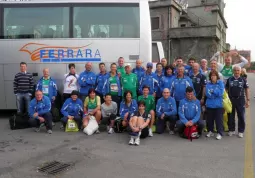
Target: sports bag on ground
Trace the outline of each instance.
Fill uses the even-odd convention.
[[[95,117],[93,116],[89,116],[90,118],[89,122],[86,128],[84,128],[83,132],[88,135],[92,135],[94,132],[95,134],[95,132],[99,127],[99,126],[97,122]]]
[[[119,117],[117,117],[114,122],[114,132],[117,133],[122,133],[124,129],[123,125],[122,124],[122,119]]]
[[[191,142],[193,138],[194,139],[200,138],[199,137],[198,133],[198,129],[197,125],[192,125],[194,126],[186,127],[184,130],[183,137],[189,139]]]
[[[65,130],[65,132],[78,132],[79,130],[77,123],[73,120],[68,119]]]
[[[10,130],[25,129],[30,127],[29,122],[29,118],[28,114],[13,114],[9,119]]]

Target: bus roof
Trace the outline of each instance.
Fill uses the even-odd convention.
[[[22,3],[20,4],[29,3],[27,4],[31,3],[132,3],[144,1],[144,2],[148,2],[148,0],[73,0],[70,2],[70,0],[0,0],[0,4],[8,4],[12,3],[17,4]]]

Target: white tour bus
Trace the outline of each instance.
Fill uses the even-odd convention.
[[[152,60],[152,55],[156,63],[164,54],[161,42],[152,42],[151,37],[151,29],[150,14],[148,0],[53,0],[0,0],[0,17],[1,21],[0,30],[1,35],[0,44],[0,83],[3,85],[0,88],[0,109],[16,109],[16,99],[13,90],[13,80],[16,73],[19,72],[19,63],[23,61],[28,64],[28,72],[32,72],[36,81],[42,76],[42,70],[46,67],[50,69],[50,74],[57,82],[59,91],[62,93],[63,88],[62,81],[63,83],[64,74],[68,72],[68,63],[76,63],[77,74],[84,70],[84,64],[89,61],[93,62],[93,72],[98,73],[98,63],[105,62],[108,70],[110,63],[117,62],[118,57],[124,57],[126,63],[130,63],[134,64],[135,60],[139,58],[143,60],[144,64]]]

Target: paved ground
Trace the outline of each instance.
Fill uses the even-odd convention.
[[[40,133],[34,133],[31,129],[10,131],[8,127],[8,121],[4,119],[0,119],[0,178],[27,178],[48,177],[45,175],[37,172],[37,167],[46,162],[54,160],[75,163],[74,167],[62,174],[57,176],[63,178],[101,178],[119,178],[134,177],[138,178],[142,177],[151,178],[161,177],[180,178],[253,178],[253,174],[254,166],[253,162],[254,158],[252,154],[255,148],[251,142],[255,143],[254,137],[255,129],[251,130],[255,126],[255,122],[252,119],[255,113],[254,107],[255,101],[253,97],[255,94],[254,89],[255,75],[249,75],[252,96],[251,105],[251,110],[247,112],[247,122],[251,121],[251,127],[247,129],[246,138],[240,139],[236,137],[231,137],[225,136],[222,140],[218,141],[213,138],[208,139],[204,137],[192,142],[175,136],[171,136],[166,133],[162,135],[156,135],[152,138],[142,140],[140,147],[132,146],[127,146],[128,138],[127,134],[119,134],[109,135],[104,132],[98,135],[88,136],[81,133],[65,133],[56,127],[52,135],[48,135],[43,131]]]

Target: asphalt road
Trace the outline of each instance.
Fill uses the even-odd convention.
[[[8,125],[8,120],[4,119],[0,119],[0,178],[31,178],[50,177],[37,171],[38,167],[47,162],[55,160],[68,163],[74,163],[73,168],[55,177],[68,178],[126,178],[130,178],[134,177],[139,178],[154,178],[158,177],[181,178],[254,178],[254,151],[255,133],[253,117],[255,114],[255,99],[252,97],[255,96],[255,74],[250,74],[249,80],[251,91],[251,107],[246,111],[247,126],[245,138],[241,139],[236,136],[231,137],[225,136],[219,141],[214,138],[207,138],[203,137],[192,142],[185,139],[180,138],[176,135],[172,136],[167,133],[160,135],[154,134],[154,137],[142,140],[140,146],[128,146],[129,139],[127,133],[108,135],[105,131],[97,135],[87,136],[82,133],[66,133],[60,130],[58,124],[54,129],[52,135],[47,135],[43,129],[40,133],[34,133],[32,129],[10,131]]]

